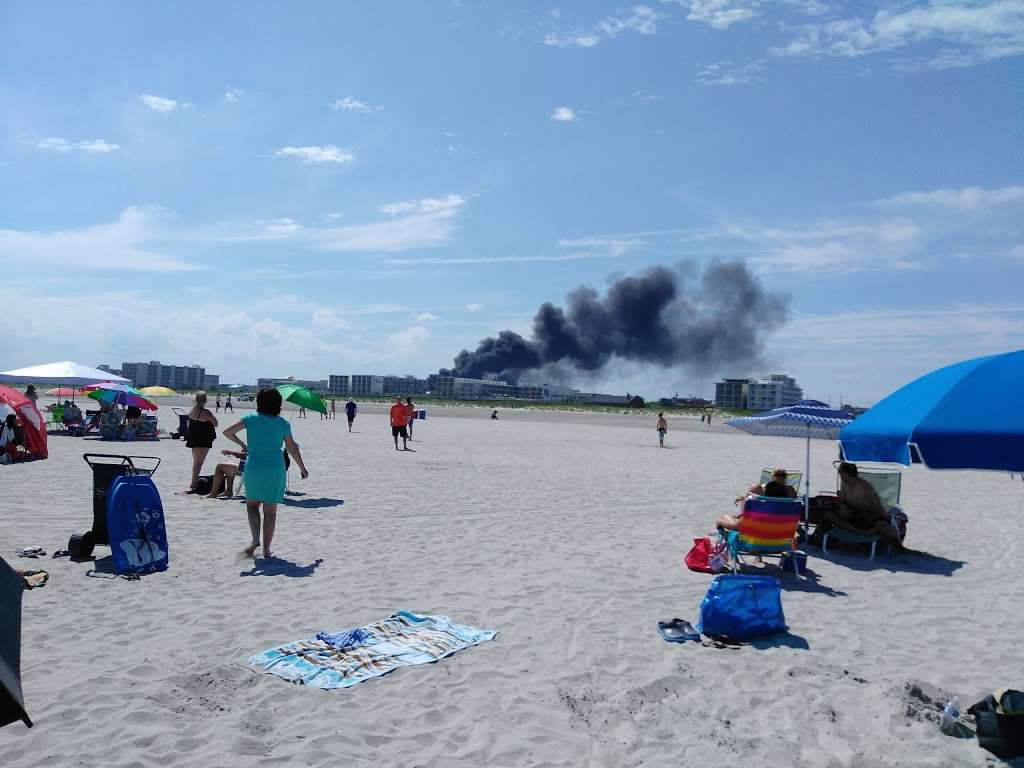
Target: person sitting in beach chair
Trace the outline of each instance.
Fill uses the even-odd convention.
[[[803,505],[798,501],[789,497],[752,495],[744,501],[743,510],[739,517],[737,528],[732,530],[720,527],[720,535],[727,547],[733,572],[737,572],[742,564],[742,554],[754,555],[759,563],[763,556],[771,555],[780,556],[780,566],[784,558],[794,553],[798,525],[803,515]],[[782,492],[781,484],[771,480],[765,489],[768,494]],[[793,568],[798,578],[800,574],[800,559],[793,558]]]
[[[753,486],[751,493],[746,496],[738,498],[736,502],[745,504],[748,499],[764,497],[779,499],[795,499],[795,493],[790,497],[789,492],[793,490],[783,482],[774,479],[763,486]],[[720,530],[739,530],[743,515],[742,511],[735,515],[723,514],[716,522],[716,527]],[[753,493],[753,488],[759,488],[762,493]],[[783,478],[786,470],[775,470],[783,472]]]
[[[837,508],[826,513],[827,525],[835,527],[823,531],[823,549],[827,550],[827,541],[831,537],[856,543],[868,543],[872,545],[870,557],[874,558],[875,546],[881,538],[897,551],[903,550],[902,540],[897,529],[893,527],[891,512],[882,501],[878,491],[865,477],[861,477],[855,464],[843,462],[838,466],[839,487]],[[855,536],[844,535],[844,531]]]
[[[216,465],[209,494],[207,494],[207,498],[215,498],[228,499],[233,498],[234,481],[236,477],[244,473],[247,453],[228,450],[222,450],[221,453],[226,456],[231,456],[239,459],[239,463],[221,462]]]
[[[21,454],[18,447],[24,444],[24,429],[18,424],[16,415],[9,412],[4,421],[0,425],[0,463],[8,464],[15,463]]]
[[[113,406],[105,404],[101,407],[100,416],[100,434],[102,439],[109,440],[115,440],[120,439],[122,428],[122,416],[120,411]]]
[[[74,435],[78,435],[82,434],[84,423],[83,415],[79,407],[76,404],[72,403],[66,407],[62,416],[62,423],[64,428],[70,433]]]
[[[785,488],[774,490],[782,490],[780,498],[795,498],[799,495],[797,490],[802,476],[802,472],[791,472],[779,466],[773,470],[769,469],[762,470],[761,477],[758,483],[751,486],[744,495],[738,496],[735,502],[739,506],[749,495],[762,496],[774,496],[766,492],[767,486],[772,482],[777,482]]]

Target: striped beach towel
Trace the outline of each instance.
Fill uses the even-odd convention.
[[[301,640],[261,652],[249,658],[247,662],[253,670],[274,674],[292,682],[324,689],[346,688],[370,678],[383,675],[401,666],[422,664],[436,661],[463,649],[494,638],[498,632],[454,623],[444,615],[421,615],[406,611],[399,611],[390,616],[360,628],[366,633],[359,645],[341,648],[317,637]]]

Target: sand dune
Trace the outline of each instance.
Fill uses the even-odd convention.
[[[13,725],[0,730],[0,766],[42,766],[420,765],[425,766],[978,766],[991,762],[974,742],[941,735],[933,702],[954,691],[967,704],[994,688],[1021,683],[1024,651],[1017,641],[1024,598],[1014,573],[1021,541],[1022,486],[1005,475],[907,471],[903,499],[911,520],[908,544],[929,554],[868,561],[861,555],[810,556],[811,581],[782,576],[789,635],[733,650],[664,643],[655,632],[655,621],[678,616],[695,622],[710,577],[683,569],[681,556],[764,465],[803,466],[802,441],[752,437],[672,419],[668,450],[657,450],[652,418],[602,414],[558,414],[505,410],[496,423],[481,409],[432,409],[407,453],[395,453],[382,407],[367,407],[349,435],[343,421],[292,420],[312,475],[306,482],[291,473],[291,494],[279,517],[275,562],[254,561],[239,554],[248,537],[242,503],[173,495],[187,483],[189,452],[181,442],[114,444],[53,435],[50,460],[4,469],[0,546],[12,565],[41,567],[12,555],[21,546],[40,545],[52,552],[91,523],[91,474],[80,455],[87,450],[160,456],[165,461],[155,476],[167,513],[171,568],[136,582],[85,577],[91,565],[45,559],[51,583],[24,596],[23,680],[34,729]],[[500,630],[499,638],[432,665],[406,669],[343,691],[313,691],[246,668],[246,656],[276,644],[381,618],[399,608],[450,615],[456,621]],[[812,474],[815,489],[834,488],[833,444],[815,443]],[[165,406],[160,426],[173,429],[177,421]]]

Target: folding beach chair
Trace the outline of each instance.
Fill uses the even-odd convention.
[[[63,406],[53,406],[51,413],[51,425],[61,430],[67,430],[63,420],[65,409]]]
[[[742,564],[742,555],[746,554],[759,556],[774,555],[780,556],[794,551],[794,542],[804,511],[803,503],[795,499],[752,496],[745,500],[738,530],[728,532],[727,539],[733,571],[737,571]],[[795,573],[799,576],[799,563],[794,557]]]
[[[803,476],[803,472],[799,470],[787,470],[786,475],[786,485],[790,486],[796,491],[798,496],[800,495],[800,486]],[[773,468],[764,468],[761,472],[759,483],[763,487],[772,480]]]
[[[902,473],[897,471],[858,470],[858,476],[869,482],[878,494],[883,506],[889,512],[891,520],[894,512],[901,511],[900,504]],[[830,540],[851,544],[864,544],[870,546],[870,552],[869,559],[874,559],[877,546],[883,539],[880,534],[873,532],[860,532],[834,527],[825,533],[822,539],[822,551],[827,553],[827,547]]]

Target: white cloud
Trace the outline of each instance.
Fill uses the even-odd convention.
[[[271,232],[293,232],[302,229],[302,225],[290,218],[279,218],[266,225],[267,230]]]
[[[233,88],[230,86],[225,86],[224,99],[227,102],[235,102],[239,101],[241,97],[245,95],[245,91],[241,89]]]
[[[466,303],[465,306],[465,310],[471,312],[477,312],[483,309],[483,305],[476,303]]]
[[[42,149],[66,154],[75,151],[80,151],[95,154],[103,154],[113,152],[120,149],[119,145],[107,142],[102,139],[83,140],[77,142],[58,137],[49,137],[44,139],[23,141],[23,143]]]
[[[193,105],[187,102],[180,102],[169,98],[148,94],[139,95],[139,98],[149,109],[163,113],[169,113],[178,110],[184,110],[192,108]]]
[[[1010,250],[1010,254],[1011,258],[1020,259],[1024,259],[1024,244],[1019,244],[1014,246]]]
[[[0,262],[37,263],[41,265],[79,267],[86,265],[92,270],[175,272],[200,269],[197,265],[152,251],[147,245],[161,239],[167,234],[172,216],[168,210],[155,207],[130,207],[124,211],[115,222],[73,230],[46,232],[0,229]]]
[[[636,5],[627,14],[620,16],[610,16],[598,21],[591,29],[578,29],[570,33],[549,32],[544,39],[544,45],[565,48],[571,47],[590,48],[599,44],[605,39],[613,39],[625,32],[630,31],[643,35],[656,35],[658,22],[665,16],[646,5]]]
[[[906,206],[923,206],[961,210],[974,210],[987,209],[1000,205],[1024,202],[1024,186],[1010,186],[1001,188],[985,189],[978,187],[952,188],[902,193],[875,201],[875,205],[899,207]]]
[[[226,244],[291,242],[296,246],[325,251],[351,253],[390,253],[436,247],[449,242],[455,230],[457,214],[466,201],[462,196],[452,194],[439,198],[425,198],[380,206],[380,211],[392,217],[388,220],[340,226],[304,227],[290,219],[280,219],[269,221],[251,220],[243,224],[224,222],[215,229],[202,232],[194,236],[202,241]]]
[[[465,202],[465,198],[456,194],[450,194],[442,198],[424,198],[384,204],[379,207],[380,212],[388,215],[419,214],[449,211],[460,208]]]
[[[329,104],[335,110],[353,111],[364,114],[372,114],[384,110],[383,106],[369,104],[363,101],[350,97],[346,97],[335,101]]]
[[[917,263],[915,257],[919,248],[926,238],[927,232],[919,223],[908,219],[894,218],[865,222],[823,221],[792,227],[769,227],[727,223],[713,238],[746,243],[750,250],[749,259],[758,266],[775,270],[796,271],[854,272],[879,269],[894,270],[913,268]]]
[[[562,35],[555,33],[548,33],[544,39],[544,44],[548,46],[559,47],[571,47],[588,48],[596,46],[600,43],[602,38],[598,35],[592,32],[577,32],[572,34]]]
[[[579,119],[575,112],[570,108],[566,106],[556,106],[550,114],[550,120],[557,122],[574,122],[579,120]]]
[[[743,64],[735,64],[730,60],[708,64],[699,64],[696,79],[700,84],[707,86],[726,86],[749,85],[763,80],[759,73],[763,70],[763,59]]]
[[[429,312],[423,312],[412,316],[413,321],[418,323],[435,321],[439,319],[439,317]]]
[[[603,251],[609,257],[616,258],[632,251],[646,242],[642,239],[634,238],[587,237],[575,239],[559,239],[558,248],[576,248],[589,249],[593,251]]]
[[[404,362],[410,359],[421,359],[432,352],[426,348],[431,335],[428,329],[421,326],[411,326],[407,328],[389,335],[387,339],[387,348],[395,355]]]
[[[343,214],[340,212],[325,212],[322,217],[327,221],[331,222],[335,222],[343,218]]]
[[[355,158],[350,150],[331,145],[324,146],[303,146],[299,147],[285,146],[275,151],[275,157],[293,157],[301,160],[303,164],[319,164],[328,163],[341,164],[352,162]]]
[[[795,36],[788,44],[771,49],[777,56],[808,56],[859,57],[875,53],[899,50],[921,43],[933,43],[942,47],[935,53],[893,61],[895,68],[911,71],[969,66],[996,59],[1024,55],[1024,2],[1020,0],[978,0],[967,3],[931,2],[879,11],[871,18],[859,16],[797,27]]]
[[[829,9],[823,0],[662,0],[663,3],[675,3],[687,11],[687,20],[706,24],[716,29],[726,29],[733,24],[750,20],[760,15],[763,7],[773,5],[805,15],[821,15]]]

